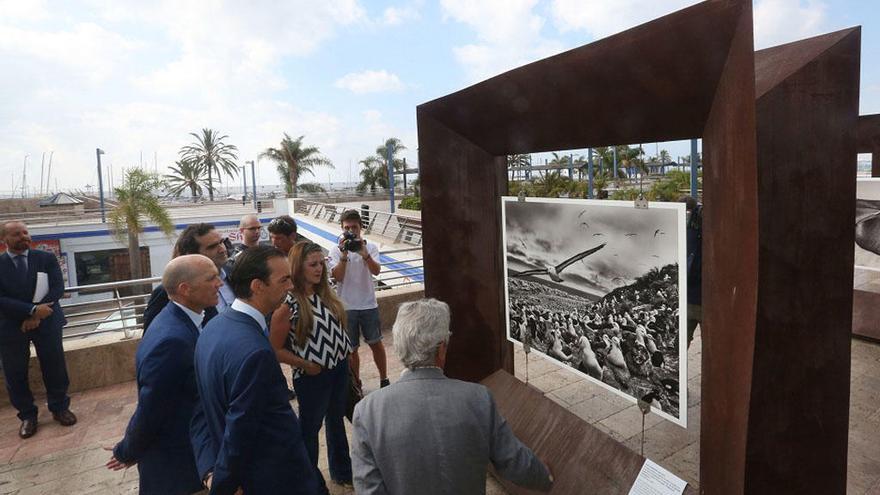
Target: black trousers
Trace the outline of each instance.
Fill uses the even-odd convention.
[[[29,386],[28,375],[28,368],[30,357],[30,344],[33,343],[39,360],[44,384],[47,391],[48,409],[53,412],[59,412],[69,408],[70,399],[67,394],[69,381],[62,343],[62,333],[60,324],[55,329],[48,325],[44,325],[37,329],[22,334],[20,338],[4,336],[0,342],[0,356],[2,360],[7,389],[12,405],[19,411],[18,416],[21,420],[37,417],[38,410],[34,403],[34,398]]]

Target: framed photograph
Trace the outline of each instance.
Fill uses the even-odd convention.
[[[686,318],[686,205],[679,203],[650,203],[648,209],[636,208],[633,201],[531,198],[502,197],[502,214],[508,339],[517,345],[529,346],[531,350],[634,402],[641,398],[652,403],[652,412],[683,427],[687,425]]]
[[[880,294],[880,179],[876,178],[857,180],[856,216],[854,289]]]

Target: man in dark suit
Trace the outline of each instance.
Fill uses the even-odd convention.
[[[176,242],[173,253],[173,257],[195,254],[200,254],[211,259],[219,271],[222,284],[217,305],[206,308],[205,313],[205,324],[220,312],[226,308],[235,300],[227,281],[228,266],[227,268],[228,254],[222,238],[213,225],[204,223],[198,223],[186,227]],[[167,292],[161,283],[152,292],[143,314],[144,335],[155,318],[169,302]]]
[[[163,272],[163,286],[167,288],[171,301],[154,320],[150,332],[145,335],[137,350],[136,363],[138,390],[138,405],[127,427],[124,438],[112,449],[113,454],[107,465],[109,469],[118,470],[137,463],[139,474],[139,494],[190,494],[202,490],[202,484],[196,468],[189,432],[193,409],[198,401],[194,372],[193,357],[197,340],[202,327],[205,309],[216,305],[220,283],[218,271],[211,259],[201,255],[185,255],[172,259]]]
[[[58,301],[63,296],[64,282],[58,261],[52,253],[28,248],[31,240],[26,226],[23,222],[11,221],[0,225],[0,236],[7,245],[7,252],[0,256],[0,356],[12,405],[18,410],[18,417],[22,421],[19,431],[20,438],[28,438],[36,434],[38,410],[28,383],[28,371],[30,356],[30,343],[34,344],[40,364],[49,407],[54,419],[64,426],[76,424],[77,418],[69,409],[70,400],[67,394],[69,383],[62,342],[62,328],[67,323]],[[35,302],[38,278],[48,281],[48,292]]]
[[[197,343],[195,353],[196,382],[201,400],[194,414],[191,432],[199,473],[214,494],[231,494],[240,488],[246,493],[316,494],[318,489],[317,481],[301,436],[298,420],[288,401],[287,385],[274,351],[269,342],[266,315],[281,304],[292,285],[286,256],[275,248],[257,245],[247,250],[237,259],[230,277],[236,298],[231,307],[208,323]]]

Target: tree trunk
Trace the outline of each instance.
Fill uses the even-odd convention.
[[[295,198],[297,197],[297,181],[298,179],[296,171],[296,164],[292,162],[289,166],[289,173],[292,197]]]
[[[212,168],[209,164],[208,169],[208,183],[209,197],[209,201],[213,201],[214,197],[213,196],[212,175]]]
[[[197,195],[196,186],[194,183],[190,185],[190,186],[192,201],[195,202],[197,201]]]
[[[131,277],[132,280],[143,278],[141,258],[140,253],[138,232],[130,228],[128,230],[128,249]],[[132,294],[143,294],[150,295],[151,287],[149,284],[144,286],[136,286],[132,287]],[[135,316],[137,324],[143,324],[143,308],[139,308],[135,310]],[[146,302],[145,298],[142,302]]]

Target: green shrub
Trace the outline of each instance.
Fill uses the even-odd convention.
[[[409,196],[402,199],[398,207],[402,209],[417,210],[421,210],[421,200],[420,196]]]

